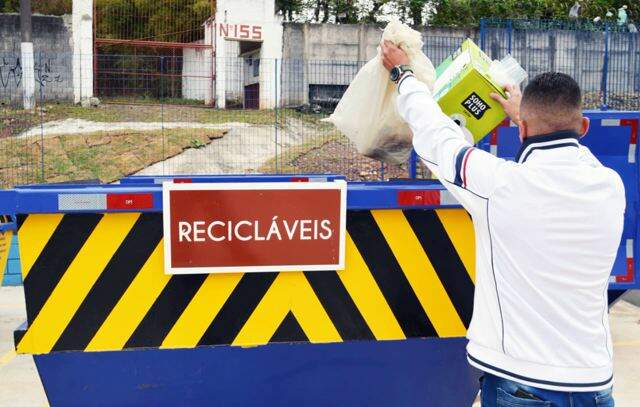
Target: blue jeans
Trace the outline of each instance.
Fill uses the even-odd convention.
[[[614,407],[614,402],[611,389],[594,392],[561,392],[541,389],[524,385],[485,373],[482,379],[481,392],[482,407],[596,407]]]

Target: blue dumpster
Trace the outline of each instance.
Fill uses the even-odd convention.
[[[28,322],[14,333],[17,352],[32,354],[51,405],[266,405],[412,405],[469,406],[477,391],[478,373],[467,365],[464,349],[473,303],[475,248],[471,218],[436,180],[348,183],[345,270],[179,275],[165,275],[163,265],[162,182],[333,182],[342,177],[318,174],[293,176],[225,176],[127,177],[118,185],[28,186],[0,192],[0,214],[15,216]],[[636,142],[638,127],[638,113],[590,112],[593,129],[584,141],[601,160],[623,175],[628,200],[624,234],[611,277],[611,289],[620,291],[640,287],[636,277],[638,177]],[[516,141],[515,128],[506,125],[479,146],[505,157],[512,157]],[[108,202],[122,202],[124,196],[131,206],[110,206]]]

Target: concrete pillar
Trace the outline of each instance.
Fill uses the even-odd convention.
[[[264,39],[262,43],[260,55],[261,59],[260,74],[260,109],[270,109],[280,105],[282,89],[281,79],[282,63],[282,46],[283,28],[282,21],[276,16],[275,20],[264,24],[263,29]]]
[[[309,104],[309,64],[311,55],[310,50],[311,37],[309,34],[310,26],[307,22],[303,26],[303,30],[302,34],[303,38],[303,46],[302,63],[303,67],[302,90],[302,104]]]
[[[72,19],[73,61],[73,76],[74,102],[78,103],[87,98],[93,97],[93,65],[94,61],[93,48],[93,2],[86,0],[73,0],[72,5]]]
[[[366,55],[367,42],[366,33],[366,26],[363,24],[358,24],[358,52],[357,61],[359,62],[367,60]]]
[[[214,55],[211,49],[205,49],[203,52],[204,63],[203,70],[203,76],[211,75],[209,76],[206,81],[202,81],[205,87],[204,92],[204,104],[211,107],[214,103],[214,99],[215,77],[213,64],[215,63]],[[204,23],[204,44],[215,46],[215,23],[211,18]]]
[[[23,95],[23,109],[30,110],[35,107],[35,80],[34,63],[33,42],[21,42],[21,63],[23,79],[22,77]]]
[[[214,40],[215,46],[215,93],[216,107],[222,109],[226,107],[226,55],[225,39],[223,38],[217,33]],[[215,21],[221,21],[217,17]]]
[[[23,76],[23,108],[29,110],[35,108],[35,100],[34,95],[35,89],[34,66],[33,44],[31,37],[32,26],[31,23],[31,9],[29,0],[20,0],[20,19],[21,41],[21,60]]]

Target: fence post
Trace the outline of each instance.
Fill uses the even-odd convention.
[[[161,109],[161,127],[162,149],[161,153],[162,169],[162,175],[166,175],[165,167],[166,157],[165,148],[164,113],[164,99],[163,95],[164,89],[164,75],[165,71],[164,64],[164,56],[160,56],[160,75],[159,98]]]
[[[484,52],[485,48],[485,22],[484,18],[481,18],[480,23],[480,47]]]
[[[608,110],[608,99],[607,95],[608,91],[607,86],[608,76],[609,54],[609,25],[605,23],[604,44],[604,57],[602,73],[601,90],[603,95],[601,107],[601,110]]]
[[[510,18],[508,21],[507,31],[508,35],[508,53],[511,54],[512,52],[512,38],[513,26],[512,21]]]
[[[409,167],[409,177],[414,180],[417,176],[417,153],[413,150],[412,150],[410,158]]]
[[[39,85],[40,107],[40,139],[41,167],[40,182],[45,183],[45,157],[44,134],[44,82],[39,76],[38,81]],[[42,70],[43,56],[41,51],[39,57],[39,66]],[[34,73],[33,72],[29,75],[33,78]],[[29,78],[29,76],[26,77]]]
[[[275,152],[275,172],[280,173],[278,166],[279,165],[278,160],[278,107],[279,109],[278,102],[278,59],[274,59],[274,65],[273,63],[274,71],[274,111],[275,119],[274,130],[275,140],[274,144]]]

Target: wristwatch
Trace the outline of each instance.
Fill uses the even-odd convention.
[[[396,82],[402,77],[404,73],[409,72],[413,73],[413,71],[409,65],[396,65],[391,69],[390,74],[390,79],[391,81]]]

